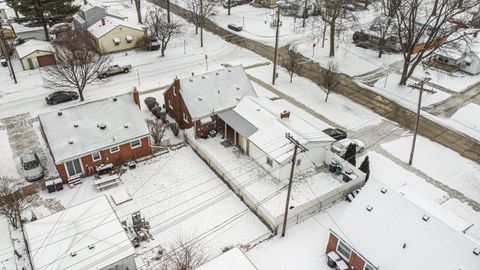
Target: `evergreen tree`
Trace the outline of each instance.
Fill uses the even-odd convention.
[[[346,151],[342,157],[343,159],[347,161],[354,166],[356,165],[356,145],[352,143],[350,144],[349,144]]]
[[[359,168],[359,170],[365,173],[366,175],[366,182],[369,178],[370,173],[369,164],[369,158],[367,155],[361,164]]]

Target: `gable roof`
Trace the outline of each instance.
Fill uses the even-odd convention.
[[[382,188],[386,188],[384,184],[373,179],[368,181],[357,196],[336,223],[341,230],[335,232],[345,241],[363,256],[380,269],[398,270],[411,269],[434,269],[441,270],[454,269],[471,270],[478,269],[480,262],[480,256],[474,254],[474,249],[480,249],[480,244],[443,222],[439,217],[416,204],[394,190],[388,188],[385,194],[381,192]],[[374,208],[370,211],[366,209],[369,205]],[[429,217],[427,221],[423,219],[425,215]]]
[[[55,51],[53,47],[49,42],[32,39],[33,40],[29,40],[22,44],[16,47],[16,50],[20,60],[36,51],[41,51],[54,53]]]
[[[81,104],[60,110],[62,114],[60,117],[56,111],[38,115],[54,159],[57,164],[66,160],[94,152],[138,138],[148,136],[149,131],[142,114],[137,105],[135,104],[131,93],[127,93],[116,97],[99,100]],[[98,126],[103,124],[107,127],[101,130]]]
[[[94,37],[99,38],[100,38],[105,35],[119,26],[123,26],[129,28],[141,31],[143,32],[143,27],[141,24],[130,22],[116,18],[113,17],[109,15],[110,16],[106,16],[103,18],[105,21],[105,25],[102,25],[102,19],[99,20],[87,28],[87,31],[91,33]]]
[[[105,196],[101,196],[89,201],[76,205],[54,214],[25,225],[25,229],[33,263],[35,269],[49,270],[60,269],[101,269],[127,257],[132,256],[135,252],[116,214]],[[76,256],[70,256],[72,252],[76,252]],[[93,244],[93,248],[88,247]]]
[[[245,96],[237,105],[233,110],[236,113],[257,129],[247,138],[268,155],[279,163],[283,163],[293,155],[293,146],[288,139],[285,138],[285,134],[289,133],[302,144],[313,142],[331,142],[335,140],[322,131],[329,125],[320,127],[309,122],[293,112],[291,112],[288,118],[281,119],[280,114],[286,109],[281,105],[276,103],[265,97],[257,97]],[[231,122],[218,115],[230,125]]]
[[[237,247],[235,247],[207,262],[201,266],[195,269],[200,270],[257,270],[257,269],[244,253]]]
[[[242,66],[238,65],[187,78],[180,79],[180,92],[187,107],[193,121],[230,109],[237,105],[243,96],[257,96]]]

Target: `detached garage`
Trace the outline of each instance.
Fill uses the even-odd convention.
[[[17,54],[22,64],[23,70],[28,70],[35,69],[41,67],[55,64],[55,59],[54,48],[49,42],[36,40],[29,40],[23,44],[16,47]]]

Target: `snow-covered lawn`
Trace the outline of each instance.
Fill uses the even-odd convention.
[[[480,105],[474,103],[470,103],[458,110],[451,118],[452,119],[462,124],[471,128],[479,131],[480,133]]]
[[[467,74],[462,72],[454,72],[452,73],[436,69],[426,68],[420,64],[416,69],[413,75],[418,78],[430,77],[433,84],[439,85],[448,89],[455,92],[460,92],[465,90],[469,87],[474,85],[480,83],[480,74],[474,75]]]
[[[308,79],[297,76],[293,78],[293,82],[291,84],[287,73],[283,68],[279,71],[279,75],[274,88],[283,93],[294,98],[297,101],[341,126],[351,130],[356,130],[379,124],[383,120],[380,116],[362,106],[357,104],[342,96],[334,93],[330,94],[327,102],[325,102],[325,91],[319,86]],[[272,74],[272,66],[265,66],[249,69],[248,68],[247,73],[267,83],[270,82]]]
[[[449,149],[431,141],[421,136],[418,136],[413,162],[413,166],[433,178],[452,188],[461,192],[469,198],[480,202],[480,165],[472,161],[462,157],[457,153]],[[412,136],[409,135],[393,141],[383,144],[382,147],[391,154],[405,162],[408,161]]]
[[[12,158],[12,153],[9,142],[7,134],[7,131],[4,129],[0,129],[0,159],[1,175],[6,176],[8,176],[16,178],[20,178],[19,172],[18,172],[16,160]]]
[[[0,235],[2,235],[2,238],[0,242],[0,260],[2,267],[6,267],[2,269],[16,269],[16,265],[17,257],[14,253],[14,248],[10,239],[10,236],[9,225],[7,221],[4,217],[0,217]]]

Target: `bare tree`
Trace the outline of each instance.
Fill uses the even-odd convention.
[[[286,68],[288,73],[290,77],[290,83],[291,81],[292,83],[294,74],[298,72],[301,66],[301,61],[302,57],[301,56],[298,52],[295,46],[291,46],[287,52],[287,53],[283,60],[285,68]]]
[[[393,36],[395,36],[395,30],[393,26],[394,24],[394,18],[386,15],[384,14],[380,14],[379,16],[374,19],[370,27],[370,30],[377,36],[378,40],[378,57],[381,58],[386,48],[387,38],[389,38]]]
[[[340,74],[338,71],[338,64],[332,61],[329,61],[328,66],[328,68],[323,71],[321,75],[323,80],[323,84],[326,92],[325,103],[326,101],[327,103],[330,92],[331,92],[335,91],[340,82]]]
[[[204,26],[206,20],[214,14],[216,9],[215,1],[211,0],[183,0],[186,6],[186,8],[189,12],[189,18],[191,22],[195,25],[196,34],[198,34],[198,29]],[[203,9],[201,9],[201,4],[203,4]],[[203,1],[203,3],[200,2]]]
[[[383,9],[383,13],[388,16],[393,18],[395,15],[397,11],[397,10],[400,6],[401,0],[381,0],[381,5]]]
[[[103,81],[98,78],[98,74],[104,72],[108,67],[111,61],[110,57],[106,55],[102,55],[98,53],[86,33],[82,31],[70,31],[54,44],[56,59],[56,65],[52,65],[45,68],[46,74],[43,78],[47,87],[56,90],[62,89],[71,90],[78,90],[81,102],[85,99],[83,93],[85,88],[88,84],[103,83]]]
[[[469,35],[469,31],[461,31],[461,26],[456,24],[450,23],[453,19],[477,8],[480,4],[479,0],[466,0],[460,5],[458,0],[402,0],[400,5],[395,14],[396,30],[396,34],[402,47],[402,54],[404,62],[399,85],[406,85],[407,81],[415,71],[416,67],[440,48],[449,46],[453,46],[460,41],[464,41]],[[431,7],[433,1],[433,12]]]
[[[343,7],[350,1],[346,0],[316,0],[318,5],[320,8],[321,17],[324,22],[329,25],[330,31],[330,51],[329,56],[331,57],[335,56],[335,36],[337,27],[339,22],[338,22],[341,17],[346,15],[347,10]]]
[[[179,236],[169,248],[167,251],[163,250],[159,251],[160,269],[165,270],[191,270],[195,269],[204,264],[207,259],[207,256],[203,244],[198,240],[193,237],[185,237]]]
[[[147,119],[144,121],[146,121],[148,128],[153,139],[155,144],[158,145],[160,144],[164,135],[166,128],[162,121],[159,119]]]
[[[165,51],[169,42],[171,38],[179,35],[183,32],[182,30],[182,26],[179,22],[173,21],[168,22],[168,15],[160,8],[155,8],[148,11],[145,18],[145,23],[150,31],[151,35],[155,37],[160,41],[161,45],[161,55],[165,57]]]
[[[32,205],[39,198],[35,195],[24,195],[21,190],[22,186],[20,180],[11,177],[5,176],[0,176],[0,215],[6,217],[10,224],[16,229],[19,227],[21,220],[21,214]]]

